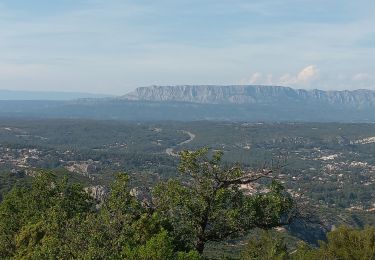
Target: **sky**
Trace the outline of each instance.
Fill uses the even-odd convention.
[[[176,0],[133,0],[0,0],[0,89],[18,90],[69,91],[116,94],[124,94],[138,87],[155,85],[212,84],[216,85],[248,84],[281,85],[296,88],[332,90],[353,89],[375,89],[375,0]]]

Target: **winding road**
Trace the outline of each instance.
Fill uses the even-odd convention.
[[[176,147],[184,145],[189,143],[195,139],[196,135],[188,131],[184,130],[182,130],[182,132],[188,135],[189,135],[189,139],[182,142],[178,144],[176,145],[178,146],[168,148],[165,150],[166,154],[170,155],[171,156],[177,157],[179,156],[178,154],[174,152],[174,150]]]

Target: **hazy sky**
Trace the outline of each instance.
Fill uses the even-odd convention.
[[[303,88],[340,89],[375,88],[375,0],[369,0],[222,0],[48,0],[0,0],[0,89],[76,91],[122,94],[137,87],[160,84],[275,84]]]

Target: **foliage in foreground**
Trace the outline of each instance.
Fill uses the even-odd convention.
[[[272,233],[264,231],[258,236],[253,236],[248,242],[241,254],[241,259],[245,260],[260,259],[285,260],[289,258],[287,247],[282,236],[277,233]]]
[[[362,230],[360,230],[342,226],[335,230],[328,233],[327,240],[326,242],[321,242],[319,248],[314,249],[309,247],[303,243],[299,245],[299,247],[293,256],[296,259],[371,259],[371,260],[375,259],[375,227],[368,227]]]
[[[98,212],[95,207],[94,202],[79,185],[69,185],[65,180],[58,182],[50,173],[44,173],[36,177],[31,188],[16,188],[7,195],[0,206],[0,258],[33,259],[172,259],[199,259],[199,254],[194,252],[177,252],[172,239],[164,228],[156,213],[147,212],[137,200],[130,195],[127,175],[120,174],[112,186],[111,194],[106,202]]]
[[[286,217],[293,205],[292,200],[288,194],[284,192],[283,187],[276,182],[272,182],[267,193],[246,195],[239,185],[252,183],[269,173],[262,171],[257,172],[247,171],[238,166],[224,167],[221,164],[222,152],[215,152],[212,157],[208,156],[209,149],[202,149],[195,152],[183,152],[179,170],[185,181],[171,180],[160,184],[155,190],[155,202],[157,210],[164,219],[171,224],[171,233],[183,250],[194,249],[202,253],[207,242],[214,241],[220,241],[246,234],[255,227],[270,228],[281,225],[281,217]]]
[[[295,260],[314,260],[318,259],[333,260],[339,259],[346,260],[371,260],[375,259],[375,227],[367,227],[362,230],[342,226],[337,229],[328,233],[326,242],[321,242],[319,248],[312,248],[303,242],[299,243],[296,250],[289,252],[282,236],[277,234],[263,231],[260,237],[254,237],[250,239],[243,252],[240,259],[247,260],[253,259],[284,260],[290,259]]]
[[[58,181],[52,173],[42,172],[34,180],[30,187],[15,187],[0,204],[0,258],[33,259],[189,259],[201,259],[205,244],[211,241],[219,241],[244,234],[254,227],[269,228],[280,225],[281,218],[286,215],[292,207],[292,200],[279,184],[273,182],[267,193],[248,196],[240,189],[240,185],[257,181],[264,173],[246,172],[238,166],[227,168],[221,166],[221,152],[216,152],[210,158],[208,149],[202,149],[195,152],[185,152],[181,154],[181,163],[179,168],[183,178],[160,183],[155,189],[152,201],[144,203],[133,197],[128,184],[130,178],[125,174],[119,174],[113,183],[108,197],[99,209],[94,201],[80,185],[68,183],[66,179]]]

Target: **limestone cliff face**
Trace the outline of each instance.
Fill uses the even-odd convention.
[[[279,86],[240,85],[226,86],[200,85],[184,85],[180,86],[155,86],[138,88],[134,91],[122,97],[127,100],[160,101],[189,102],[195,103],[210,104],[261,104],[274,103],[295,102],[303,104],[306,103],[321,103],[325,104],[355,107],[375,107],[375,91],[370,90],[340,91],[305,90]]]

